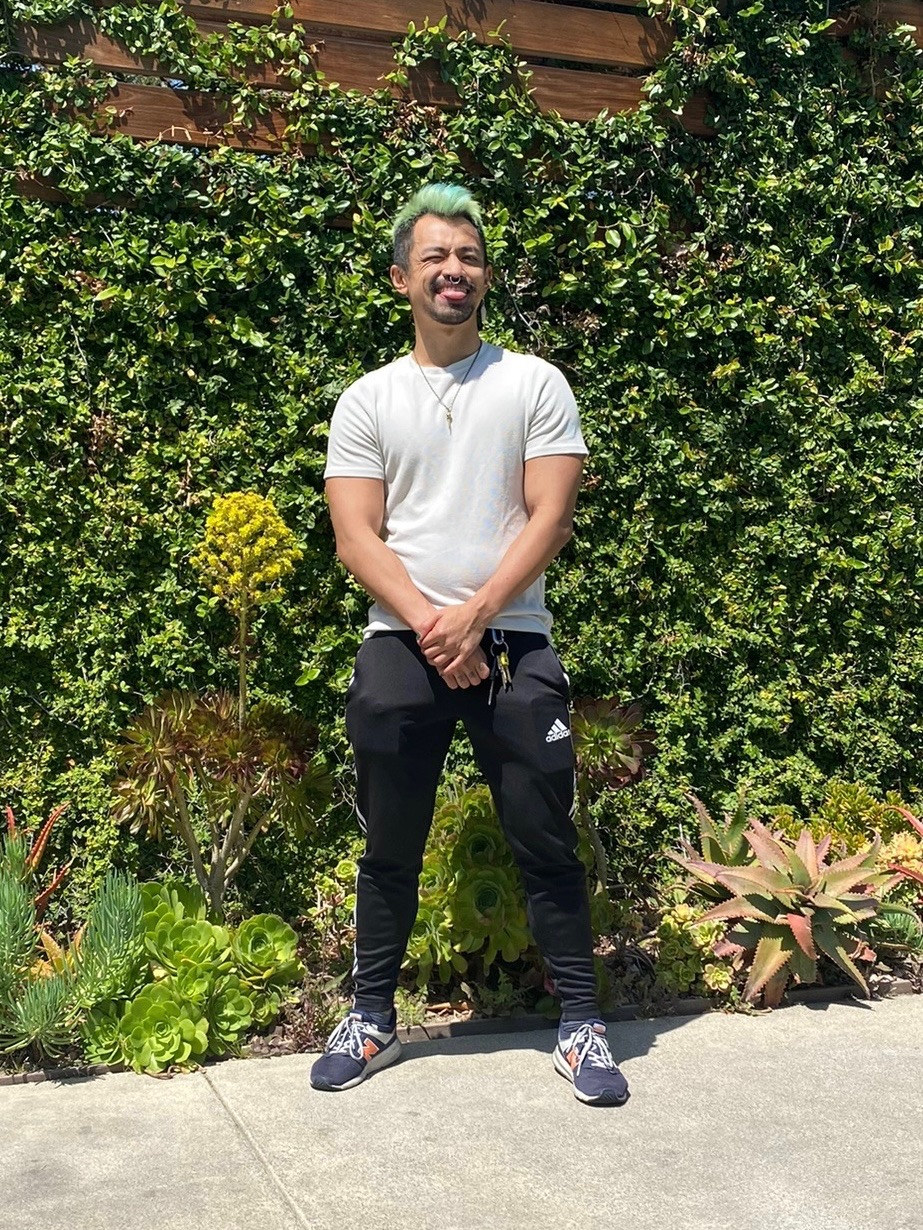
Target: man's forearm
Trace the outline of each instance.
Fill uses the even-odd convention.
[[[338,544],[338,555],[345,567],[377,602],[393,613],[403,622],[418,632],[432,621],[436,609],[413,584],[401,560],[370,528],[367,533],[352,539],[346,544]]]
[[[494,574],[468,601],[486,628],[510,600],[523,592],[541,575],[571,537],[570,531],[565,531],[557,520],[551,521],[537,515],[532,518],[508,548]],[[338,547],[339,558],[347,569],[375,600],[416,631],[431,622],[435,608],[415,587],[399,557],[370,529],[366,534]]]
[[[530,520],[506,551],[496,571],[469,601],[486,628],[512,599],[525,591],[545,570],[550,562],[555,558],[572,535],[572,531],[563,528],[560,521],[537,513]]]

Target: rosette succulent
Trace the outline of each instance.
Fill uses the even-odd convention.
[[[218,1055],[226,1053],[239,1054],[241,1038],[253,1021],[254,1009],[254,993],[236,976],[226,975],[216,981],[207,1005],[207,1016],[209,1028],[209,1049],[211,1054]]]
[[[251,917],[244,921],[233,935],[231,944],[234,957],[242,973],[249,979],[279,985],[289,984],[303,977],[304,969],[297,955],[297,936],[293,929],[280,918],[272,914],[259,914]]]
[[[599,699],[579,698],[574,701],[571,725],[579,769],[590,780],[610,788],[622,788],[639,781],[646,773],[646,762],[655,754],[653,731],[642,728],[643,706],[638,702],[623,706],[616,698]]]
[[[447,917],[456,935],[455,946],[463,951],[477,951],[484,947],[482,958],[485,970],[500,952],[506,961],[516,960],[531,944],[521,887],[509,869],[495,866],[474,867],[457,887],[447,906]]]
[[[208,1050],[208,1020],[201,1010],[179,995],[168,978],[143,989],[125,1008],[121,1023],[121,1031],[125,1060],[137,1071],[156,1073],[168,1068],[187,1069],[195,1067]]]
[[[764,1005],[777,1006],[791,977],[802,983],[816,982],[818,954],[822,952],[868,992],[866,983],[854,959],[875,959],[863,933],[863,924],[874,917],[880,907],[872,891],[889,886],[895,877],[874,871],[879,849],[878,837],[868,849],[829,865],[825,861],[831,842],[829,835],[817,844],[805,827],[794,848],[753,818],[744,836],[755,856],[751,864],[731,866],[701,858],[689,844],[684,842],[685,858],[672,852],[668,855],[693,875],[711,897],[721,891],[727,898],[701,916],[700,921],[726,920],[735,922],[726,939],[714,948],[718,957],[753,955],[743,998],[753,1001],[762,992]]]
[[[176,974],[183,968],[231,969],[229,936],[226,929],[202,919],[185,918],[175,921],[165,918],[157,926],[154,932],[145,936],[145,945],[156,963],[164,970]]]
[[[725,980],[725,971],[732,975],[731,966],[715,964],[715,946],[725,933],[722,923],[714,921],[703,922],[701,912],[684,900],[684,890],[677,890],[675,901],[662,907],[660,920],[655,935],[641,944],[642,948],[654,948],[658,978],[668,990],[679,993],[689,992],[701,979],[710,990],[722,989],[725,981],[730,985],[733,979]],[[705,976],[707,970],[711,970],[710,981]]]
[[[86,1060],[93,1065],[97,1063],[112,1065],[121,1063],[123,1059],[123,1051],[121,1031],[121,1009],[110,1001],[89,1011],[80,1027],[80,1036]]]

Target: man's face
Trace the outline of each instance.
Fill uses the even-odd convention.
[[[391,265],[391,278],[396,289],[408,297],[415,315],[424,313],[433,320],[446,325],[461,324],[470,318],[484,297],[491,281],[492,268],[485,264],[480,237],[475,227],[468,221],[448,220],[432,215],[423,215],[415,222],[406,272],[396,265]]]

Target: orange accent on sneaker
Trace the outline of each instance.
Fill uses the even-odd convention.
[[[571,1049],[565,1056],[567,1062],[572,1070],[576,1070],[578,1063],[578,1058],[575,1050]]]
[[[365,1042],[363,1048],[363,1057],[367,1062],[376,1054],[379,1052],[380,1048],[370,1037]]]

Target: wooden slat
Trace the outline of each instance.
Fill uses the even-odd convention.
[[[158,62],[153,56],[137,57],[122,44],[80,21],[52,26],[20,25],[14,36],[13,49],[37,63],[60,64],[70,55],[91,60],[100,70],[173,78],[180,76],[173,65]],[[396,96],[402,96],[403,90],[378,78],[396,68],[389,45],[317,35],[309,34],[305,41],[306,50],[316,46],[311,60],[329,82],[338,84],[344,89],[373,90],[387,88]],[[426,103],[442,106],[458,106],[459,100],[454,88],[435,74],[409,70],[412,84],[411,95]],[[252,84],[290,91],[291,83],[270,64],[260,63],[241,70],[241,78]],[[200,20],[195,24],[203,35],[225,31],[226,24]]]
[[[386,86],[395,98],[410,97],[429,105],[451,108],[461,105],[453,86],[443,81],[434,64],[423,64],[409,72],[409,87],[406,91],[381,79],[395,67],[389,45],[328,37],[319,46],[314,60],[329,80],[344,88],[370,92]],[[530,86],[537,106],[544,111],[556,110],[565,119],[587,120],[606,108],[610,113],[636,109],[643,97],[641,79],[613,74],[533,66]],[[120,44],[79,21],[54,27],[21,26],[17,35],[16,50],[38,62],[62,62],[69,54],[91,59],[100,69],[145,74],[171,76],[170,66],[160,64],[152,57],[137,58]],[[201,111],[202,100],[213,96],[183,91],[168,91],[189,109],[182,125],[175,119],[177,103],[170,103],[169,117],[160,111],[150,119],[150,131],[136,131],[135,126],[143,117],[125,117],[118,130],[144,138],[155,137],[161,128],[180,131],[176,139],[189,144],[223,143],[198,140],[202,123],[208,129],[217,127],[217,122]],[[687,130],[703,136],[711,131],[704,123],[704,99],[690,100],[682,120]],[[269,65],[257,65],[244,75],[249,81],[278,88],[290,88]],[[204,32],[222,28],[217,24],[200,22]],[[242,148],[265,148],[250,142],[235,147]],[[282,134],[277,122],[272,131]]]
[[[410,21],[420,26],[427,17],[434,22],[446,12],[449,31],[471,30],[482,41],[505,20],[502,32],[520,55],[613,67],[649,67],[661,59],[673,41],[674,31],[670,23],[645,16],[567,6],[533,0],[317,0],[291,0],[295,21],[341,35],[370,36],[388,40],[405,35]],[[216,20],[264,23],[275,10],[277,0],[198,0],[180,5],[190,15]]]
[[[0,179],[12,179],[14,189],[18,195],[28,199],[39,199],[62,204],[74,204],[70,195],[55,185],[49,177],[37,174],[26,174],[22,172],[0,172]],[[80,200],[78,206],[82,208],[95,208],[99,207],[129,209],[138,207],[138,197],[128,194],[111,196],[92,192]],[[329,228],[339,230],[351,230],[353,225],[351,212],[326,219],[324,225]],[[171,204],[171,212],[182,210],[198,215],[202,210],[201,204],[186,201]],[[208,193],[210,185],[204,178],[199,181],[203,192]]]
[[[916,27],[913,36],[914,40],[918,46],[923,46],[923,2],[917,0],[881,0],[878,21],[883,24],[890,26],[901,24],[910,24]]]
[[[95,116],[101,122],[110,107],[115,109],[114,120],[103,129],[101,123],[93,126],[106,134],[123,133],[138,140],[158,140],[205,148],[223,146],[260,152],[281,152],[285,118],[278,109],[256,120],[248,132],[236,127],[231,134],[223,134],[220,127],[230,119],[227,99],[212,93],[122,83],[111,91],[106,100],[95,108]],[[94,113],[81,112],[93,123]]]
[[[47,176],[30,175],[19,172],[14,173],[4,172],[3,177],[7,179],[12,178],[14,190],[21,196],[32,199],[41,199],[56,203],[71,204],[71,198],[64,192],[55,186]],[[98,193],[88,194],[79,204],[84,208],[106,207],[111,208],[129,208],[135,203],[134,198],[123,194],[113,197]]]
[[[910,24],[916,27],[913,37],[918,46],[923,46],[923,0],[866,0],[844,14],[838,14],[835,23],[824,32],[836,38],[843,38],[859,26],[874,22],[880,26],[893,27],[899,24]]]

